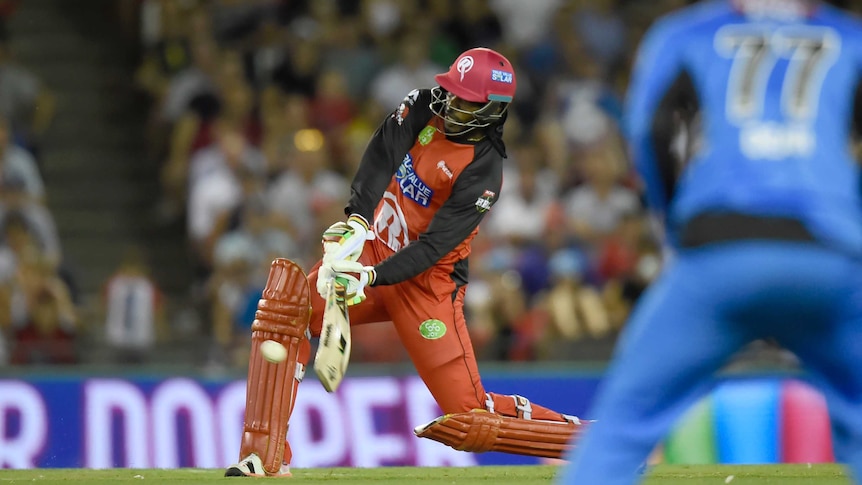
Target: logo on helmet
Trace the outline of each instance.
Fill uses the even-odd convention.
[[[491,77],[492,81],[502,82],[509,84],[513,83],[513,74],[510,72],[498,70],[494,69],[491,73]]]
[[[474,60],[473,57],[468,55],[469,56],[465,56],[458,61],[456,68],[460,75],[460,81],[463,81],[465,74],[471,70],[474,64]]]

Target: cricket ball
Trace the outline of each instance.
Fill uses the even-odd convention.
[[[282,344],[273,340],[266,340],[260,344],[260,352],[264,359],[271,363],[277,364],[285,360],[287,356],[287,350]]]

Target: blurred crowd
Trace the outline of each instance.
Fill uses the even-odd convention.
[[[433,86],[433,74],[445,71],[461,51],[476,46],[488,46],[507,55],[517,68],[518,94],[504,134],[509,153],[501,198],[484,223],[472,257],[467,311],[476,346],[484,360],[571,359],[572,343],[613,340],[632,304],[660,266],[658,247],[649,235],[637,182],[633,179],[619,127],[622,99],[635,45],[652,18],[685,2],[667,0],[658,2],[561,0],[517,0],[213,1],[147,0],[141,2],[141,42],[144,56],[135,79],[151,100],[148,134],[152,155],[161,161],[162,195],[155,209],[162,220],[184,219],[196,274],[194,299],[225,361],[243,365],[253,313],[273,257],[290,257],[308,268],[320,257],[320,232],[342,217],[351,177],[375,128],[413,88]],[[354,360],[395,362],[405,358],[388,326],[369,326],[355,331]]]
[[[0,0],[0,363],[26,364],[33,363],[72,363],[76,361],[75,338],[78,317],[74,279],[64,264],[60,240],[53,216],[46,205],[46,190],[40,167],[39,150],[42,138],[53,117],[54,109],[53,95],[45,84],[25,66],[17,62],[8,42],[7,20],[14,14],[20,2],[16,0]]]
[[[245,367],[253,313],[273,257],[289,257],[309,269],[320,256],[320,235],[327,226],[342,218],[351,177],[375,128],[413,88],[433,86],[433,75],[444,71],[462,50],[481,45],[503,52],[515,65],[519,89],[504,133],[508,154],[501,197],[483,224],[474,245],[467,298],[468,323],[481,360],[565,360],[606,357],[630,309],[661,266],[660,246],[653,238],[620,130],[623,97],[637,43],[654,18],[688,2],[684,0],[227,0],[130,0],[141,58],[133,80],[149,101],[146,136],[150,157],[158,162],[161,191],[151,210],[159,224],[183,223],[196,277],[186,305],[197,314],[212,345],[209,360],[223,365]],[[74,278],[64,274],[57,233],[41,200],[44,189],[38,171],[38,135],[48,121],[50,101],[40,83],[0,48],[0,227],[4,241],[0,251],[0,337],[7,340],[0,363],[65,363],[77,359],[68,342],[74,339],[76,322]],[[139,250],[133,249],[104,289],[104,339],[121,362],[146,362],[160,339],[170,338],[158,286],[149,275]],[[407,360],[390,327],[372,324],[355,330],[354,362],[398,362]]]
[[[154,218],[161,224],[183,223],[196,278],[185,300],[209,338],[211,363],[245,366],[252,318],[272,258],[289,257],[308,269],[319,258],[321,231],[342,217],[350,180],[373,131],[413,88],[433,86],[433,75],[444,71],[462,50],[481,45],[503,52],[516,66],[519,90],[504,134],[508,152],[502,197],[487,218],[474,244],[467,304],[468,320],[480,358],[490,360],[567,360],[593,342],[612,343],[631,306],[660,267],[659,249],[649,234],[637,182],[633,179],[619,127],[622,99],[636,43],[653,18],[686,2],[682,0],[647,2],[616,0],[360,0],[133,0],[141,60],[133,78],[149,101],[146,136],[150,157],[158,162],[161,192],[153,203]],[[79,318],[73,277],[64,268],[57,231],[45,204],[38,164],[38,135],[50,121],[50,92],[4,49],[0,49],[0,142],[2,164],[0,328],[6,343],[0,363],[71,363],[80,359],[74,341]],[[131,248],[116,274],[106,281],[102,302],[103,337],[114,362],[144,362],[171,332],[157,284],[150,276],[140,249]],[[393,362],[407,360],[391,328],[373,324],[355,331],[354,361]],[[10,16],[19,1],[0,1]]]

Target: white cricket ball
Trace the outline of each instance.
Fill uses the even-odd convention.
[[[282,344],[273,340],[266,340],[260,344],[260,351],[265,360],[272,363],[277,364],[285,360],[287,356],[287,350]]]

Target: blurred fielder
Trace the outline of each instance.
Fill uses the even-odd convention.
[[[468,452],[499,451],[547,457],[561,457],[581,425],[578,419],[541,407],[520,396],[487,393],[482,384],[464,316],[464,298],[467,282],[467,260],[479,223],[499,197],[505,149],[501,138],[508,107],[515,93],[516,83],[513,67],[505,57],[491,49],[477,48],[462,53],[447,72],[436,76],[438,88],[412,90],[394,112],[384,120],[369,143],[351,187],[351,197],[346,208],[347,221],[334,223],[324,234],[324,256],[308,276],[287,259],[275,260],[253,327],[252,355],[250,360],[245,423],[239,463],[227,469],[226,476],[288,475],[291,452],[285,438],[297,388],[311,354],[306,329],[315,337],[321,333],[325,295],[330,295],[334,278],[341,282],[351,326],[391,320],[421,377],[445,415],[414,430],[416,434]],[[288,349],[288,360],[277,365],[262,360],[258,344],[267,339],[279,341]]]
[[[661,275],[639,302],[621,339],[590,416],[596,418],[561,474],[561,484],[626,485],[639,482],[638,468],[688,406],[711,389],[713,374],[740,348],[754,339],[773,337],[800,358],[826,396],[833,424],[836,457],[849,465],[857,480],[862,476],[862,206],[859,164],[852,149],[862,127],[862,26],[857,19],[838,9],[805,0],[723,1],[704,2],[664,17],[648,32],[640,48],[627,103],[627,127],[637,168],[646,184],[649,203],[663,221],[668,244],[677,250]]]

